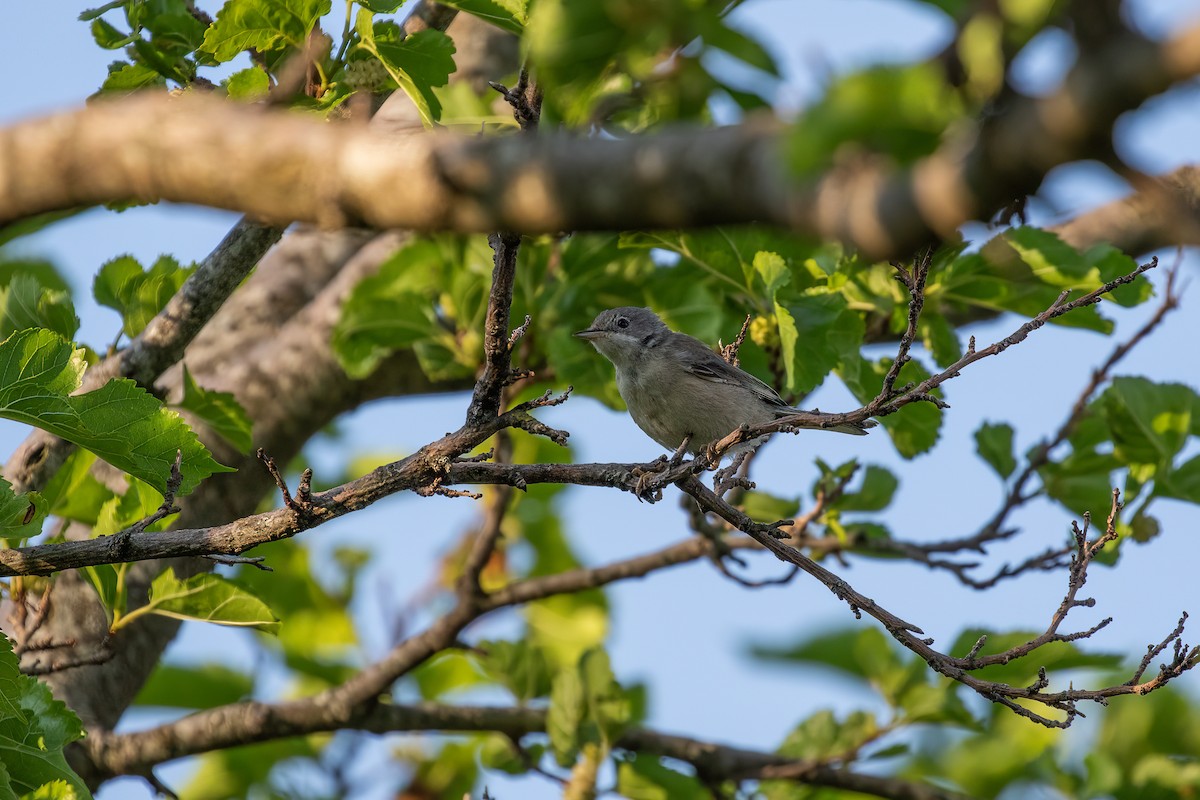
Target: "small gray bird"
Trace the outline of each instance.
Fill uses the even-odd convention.
[[[587,340],[615,365],[617,386],[635,423],[656,442],[673,452],[690,436],[687,450],[694,454],[745,424],[756,425],[802,411],[787,405],[774,389],[738,367],[731,365],[697,338],[672,331],[648,308],[620,307],[601,312],[589,328],[574,334]],[[827,429],[862,436],[874,422],[861,426],[844,425]]]

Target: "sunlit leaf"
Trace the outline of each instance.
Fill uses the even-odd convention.
[[[444,4],[476,16],[508,32],[521,35],[528,17],[527,0],[447,0]]]
[[[173,568],[169,568],[152,581],[145,612],[185,620],[202,621],[237,627],[251,627],[269,633],[278,631],[280,622],[265,603],[246,589],[216,574],[202,573],[183,580],[176,578]]]
[[[288,46],[300,49],[319,19],[331,10],[331,0],[228,0],[219,11],[214,22],[205,32],[201,50],[220,62],[229,61],[242,52],[252,49],[262,52]]]
[[[186,494],[209,475],[230,470],[217,463],[179,416],[131,381],[115,379],[95,391],[76,395],[85,367],[81,351],[51,331],[35,329],[17,332],[0,344],[0,408],[0,417],[40,427],[95,453],[111,464],[143,480],[164,494],[177,451],[182,451],[182,493]]]
[[[124,333],[131,337],[138,335],[178,291],[193,269],[182,267],[170,256],[160,256],[148,270],[143,269],[139,262],[131,256],[125,255],[105,262],[94,280],[93,293],[100,304],[116,310],[122,315]]]

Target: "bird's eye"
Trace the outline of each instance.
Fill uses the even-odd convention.
[[[623,317],[619,317],[616,322],[616,326],[623,329],[629,327],[629,320]]]

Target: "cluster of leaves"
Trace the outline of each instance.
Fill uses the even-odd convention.
[[[773,57],[761,44],[729,24],[726,14],[731,4],[714,2],[646,3],[618,0],[578,3],[565,0],[538,0],[530,13],[523,39],[547,96],[544,124],[562,121],[569,125],[613,125],[626,130],[637,130],[675,120],[706,118],[708,102],[715,92],[723,94],[745,110],[763,107],[779,73]],[[723,70],[713,67],[714,52],[731,59],[754,77],[739,82],[749,90],[736,87]]]
[[[319,24],[332,10],[331,0],[227,0],[212,20],[184,0],[118,0],[81,13],[80,18],[89,22],[95,43],[106,49],[123,51],[124,59],[112,62],[101,93],[125,93],[155,87],[213,87],[213,81],[205,75],[220,76],[221,87],[232,100],[251,100],[263,97],[278,80],[282,70],[292,59],[303,58],[317,77],[301,96],[292,99],[296,106],[328,114],[358,91],[385,93],[400,88],[414,101],[425,124],[433,124],[441,114],[434,87],[444,86],[454,67],[452,42],[444,33],[429,29],[405,38],[395,22],[374,17],[393,14],[402,3],[370,1],[347,3],[345,25],[337,49]],[[252,65],[233,71],[229,65],[247,54]]]
[[[54,699],[48,687],[34,678],[21,674],[11,642],[0,633],[0,799],[13,800],[90,800],[91,796],[86,786],[68,765],[63,752],[65,746],[83,737],[84,733],[80,720],[60,701]]]
[[[67,285],[49,263],[26,260],[4,260],[2,266],[4,307],[0,309],[0,328],[8,334],[0,343],[0,386],[0,417],[40,428],[79,446],[41,492],[15,494],[10,483],[0,479],[0,535],[8,546],[19,546],[40,535],[47,517],[89,525],[92,536],[113,535],[154,514],[163,503],[175,460],[179,459],[180,482],[175,494],[187,494],[211,474],[230,471],[215,460],[181,415],[131,381],[115,378],[95,390],[76,395],[95,352],[68,340],[79,326]],[[170,571],[156,579],[149,604],[129,613],[125,591],[126,564],[91,567],[83,572],[95,588],[114,631],[140,615],[150,613],[272,630],[279,624],[265,605],[248,591],[216,575],[202,575],[179,581]],[[120,313],[122,335],[137,336],[178,290],[192,270],[163,255],[147,270],[130,256],[121,256],[102,265],[92,286],[96,301]],[[184,393],[176,407],[202,422],[244,452],[250,449],[250,422],[231,394],[203,389],[184,369]],[[98,458],[127,473],[124,489],[115,490],[90,473]],[[162,529],[168,522],[159,520],[149,530]]]
[[[1192,387],[1175,383],[1157,383],[1143,377],[1118,377],[1089,406],[1067,440],[1067,452],[1039,467],[1042,491],[1078,516],[1088,512],[1097,517],[1104,506],[1103,495],[1123,483],[1123,502],[1136,507],[1129,519],[1120,521],[1118,533],[1144,543],[1159,533],[1161,525],[1149,512],[1152,502],[1162,498],[1200,504],[1200,456],[1187,456],[1189,443],[1200,434],[1200,395]],[[1004,454],[1003,445],[995,446],[999,461],[991,461],[1004,478],[1011,474],[1012,457]],[[1011,440],[1012,432],[1008,425],[992,428],[998,436]]]

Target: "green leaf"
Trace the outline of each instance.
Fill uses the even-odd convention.
[[[0,417],[36,426],[90,450],[114,466],[145,481],[163,494],[178,450],[182,455],[182,494],[189,492],[203,479],[216,472],[231,471],[215,461],[180,417],[131,381],[116,378],[95,391],[77,395],[71,393],[79,388],[85,367],[82,351],[51,331],[34,329],[15,333],[0,344],[0,412]]]
[[[95,592],[110,626],[117,610],[119,604],[122,614],[125,608],[124,595],[121,590],[120,574],[124,574],[127,564],[117,565],[105,564],[96,566],[84,567],[82,571],[84,576]]]
[[[800,504],[797,499],[777,497],[768,493],[756,490],[750,490],[745,493],[742,503],[742,511],[756,521],[765,522],[772,522],[783,519],[790,519],[800,510]]]
[[[1012,685],[1027,685],[1037,678],[1039,667],[1045,667],[1048,673],[1057,675],[1066,670],[1077,669],[1114,670],[1120,667],[1124,658],[1118,654],[1086,652],[1071,642],[1052,642],[1040,648],[1032,658],[1017,659],[1005,664],[997,664],[971,673],[984,680],[1003,682]],[[989,637],[980,652],[980,656],[1001,652],[1024,643],[1038,636],[1038,631],[1017,631],[1000,633],[980,628],[971,628],[962,632],[948,649],[948,653],[963,654],[968,653],[981,636],[985,634]]]
[[[177,292],[194,268],[183,268],[170,256],[160,256],[149,270],[144,270],[133,256],[124,255],[111,260],[102,266],[93,283],[93,293],[98,303],[118,311],[123,316],[123,329],[126,335],[133,337],[139,334]]]
[[[877,684],[887,680],[902,669],[902,662],[889,639],[879,629],[841,629],[815,635],[808,635],[793,646],[755,645],[750,650],[754,657],[768,661],[819,664],[836,670],[850,677]]]
[[[444,274],[444,256],[435,242],[421,238],[404,247],[383,263],[377,272],[356,285],[342,306],[341,316],[333,331],[333,349],[344,369],[353,377],[364,377],[370,374],[384,357],[396,349],[408,347],[434,336],[438,329],[433,307],[439,278]]]
[[[240,701],[251,696],[254,683],[252,676],[223,664],[209,663],[193,666],[184,666],[160,663],[155,669],[135,699],[135,705],[188,709],[207,709]]]
[[[101,6],[81,12],[77,18],[81,21],[90,21],[100,16],[109,11],[126,5],[127,0],[113,0]]]
[[[609,628],[608,604],[603,592],[593,590],[550,597],[528,604],[523,611],[528,627],[528,638],[530,643],[544,651],[549,661],[561,670],[572,669],[585,652],[600,645],[606,638]],[[522,499],[516,509],[525,542],[533,548],[535,561],[528,577],[550,575],[581,566],[563,531],[561,521],[548,505],[535,496]]]
[[[743,257],[737,242],[723,228],[709,231],[665,232],[625,232],[619,235],[619,248],[657,248],[679,254],[688,265],[698,270],[696,277],[704,277],[721,284],[723,288],[741,291],[750,285],[754,270],[750,253]]]
[[[958,692],[959,685],[949,681],[926,682],[922,680],[916,682],[897,699],[906,720],[911,723],[937,723],[971,729],[979,729],[979,724],[964,703]],[[928,666],[921,664],[915,668],[925,671]],[[883,751],[871,757],[882,756]]]
[[[50,514],[62,518],[94,525],[100,510],[106,502],[115,496],[114,492],[90,474],[90,470],[96,459],[96,455],[84,449],[76,449],[50,480],[42,493]]]
[[[100,89],[101,93],[109,93],[126,94],[150,87],[165,87],[166,81],[157,71],[140,64],[130,64],[122,62],[115,62],[112,66]]]
[[[1112,473],[1123,465],[1114,455],[1093,450],[1077,450],[1061,460],[1046,464],[1038,470],[1046,493],[1076,514],[1091,513],[1096,519],[1103,519],[1111,503]]]
[[[135,39],[139,37],[135,34],[126,34],[115,28],[112,24],[101,18],[97,18],[92,21],[90,29],[95,42],[103,49],[118,49],[127,45]]]
[[[1139,543],[1145,543],[1158,536],[1161,532],[1161,525],[1157,518],[1145,513],[1144,509],[1140,509],[1129,522],[1130,536]]]
[[[228,748],[205,754],[195,759],[196,768],[179,791],[180,796],[196,800],[226,800],[230,798],[279,797],[279,791],[270,791],[269,777],[279,764],[286,762],[297,764],[311,763],[321,752],[321,737],[311,735],[306,737],[293,737],[246,746]]]
[[[53,331],[68,339],[73,338],[80,325],[69,292],[45,287],[33,274],[16,272],[6,284],[0,284],[0,337],[7,337],[16,331],[31,328],[45,328]]]
[[[815,373],[820,372],[820,367],[806,357],[799,360],[805,367],[815,367],[810,375],[798,380],[798,356],[797,343],[800,337],[795,319],[791,312],[777,302],[773,303],[781,356],[785,367],[786,384],[789,390],[805,393],[809,390],[797,388],[807,385],[807,381],[815,377]],[[821,374],[817,381],[823,380],[825,374]],[[828,367],[832,369],[833,363]]]
[[[1168,466],[1186,442],[1193,425],[1193,411],[1200,408],[1200,397],[1188,386],[1181,384],[1159,384],[1144,378],[1117,377],[1100,397],[1100,405],[1110,430],[1116,456],[1126,463]]]
[[[863,474],[861,486],[857,491],[847,492],[833,504],[835,508],[845,511],[881,511],[891,504],[899,483],[895,475],[885,468],[875,465],[868,465]]]
[[[403,4],[404,0],[354,0],[357,4],[370,11],[377,14],[392,14]]]
[[[478,17],[508,32],[521,35],[528,18],[527,0],[446,0],[443,4]]]
[[[281,624],[265,603],[246,589],[233,582],[218,575],[207,573],[195,575],[185,580],[176,579],[173,568],[169,568],[152,581],[147,604],[131,612],[122,619],[123,623],[142,613],[151,613],[183,620],[205,621],[228,626],[249,627],[276,634]]]
[[[809,717],[789,733],[778,752],[782,755],[798,759],[815,759],[838,756],[855,750],[876,736],[880,729],[873,714],[860,711],[853,712],[840,722],[831,710],[822,710]]]
[[[846,299],[842,294],[814,292],[785,302],[796,332],[791,357],[788,358],[786,342],[783,342],[785,361],[788,365],[789,389],[798,394],[807,394],[821,384],[829,373],[849,358],[856,359],[865,333],[864,323],[860,314],[849,309]],[[803,342],[803,347],[797,347],[795,342]],[[780,329],[782,339],[783,326],[781,322]]]
[[[315,575],[309,550],[290,539],[261,545],[254,551],[276,570],[270,573],[252,568],[241,569],[237,576],[238,582],[264,601],[277,616],[287,621],[279,631],[277,639],[266,640],[265,644],[282,649],[289,667],[301,672],[312,681],[328,685],[345,680],[345,670],[340,661],[357,641],[354,625],[347,607],[354,590],[355,571],[340,562],[342,584],[328,589]],[[334,565],[326,563],[325,568],[329,572]]]
[[[70,286],[51,262],[39,259],[13,258],[0,258],[0,285],[7,286],[19,277],[24,276],[32,277],[43,288],[50,290],[70,293]]]
[[[1006,423],[993,424],[985,422],[975,431],[976,450],[979,456],[989,464],[1002,478],[1007,479],[1015,471],[1016,461],[1013,452],[1013,442],[1014,432],[1012,427]]]
[[[1086,259],[1078,250],[1062,241],[1056,233],[1038,228],[1023,226],[1004,232],[1004,239],[1032,269],[1035,276],[1044,282],[1061,289],[1093,287],[1100,283],[1098,269]]]
[[[539,764],[547,748],[544,744],[522,745],[523,754],[518,754],[509,738],[497,734],[486,737],[479,752],[479,761],[486,770],[498,770],[513,775],[524,775],[528,773],[530,763]]]
[[[1085,259],[1097,267],[1101,281],[1108,282],[1121,276],[1129,274],[1137,268],[1138,264],[1133,258],[1103,242],[1090,248],[1084,254]],[[1105,297],[1124,307],[1131,307],[1141,304],[1153,296],[1153,285],[1148,278],[1143,275],[1133,282],[1115,289]]]
[[[77,798],[90,800],[91,795],[83,782],[69,767],[63,754],[65,745],[83,738],[84,732],[81,722],[67,706],[53,697],[48,687],[34,678],[21,674],[18,660],[7,637],[0,635],[0,762],[6,774],[0,775],[0,796],[14,797],[39,790],[43,786],[59,781],[65,782],[74,791]]]
[[[578,669],[565,669],[558,673],[553,682],[546,718],[546,730],[552,750],[558,764],[567,768],[573,764],[582,744],[581,729],[586,716],[586,690],[583,679]]]
[[[183,373],[184,393],[179,407],[200,419],[204,424],[223,437],[242,453],[249,453],[253,445],[251,421],[232,393],[203,389],[197,384],[184,364]]]
[[[707,44],[769,75],[778,77],[780,73],[774,58],[760,43],[746,34],[728,26],[725,19],[717,15],[697,14],[694,18],[698,24],[698,32]]]
[[[912,458],[931,449],[938,440],[943,416],[942,411],[931,403],[918,402],[907,405],[895,413],[882,417],[880,421],[891,437],[898,452],[905,458]],[[839,372],[846,385],[859,402],[866,403],[874,399],[882,388],[883,380],[891,364],[891,358],[885,358],[875,363],[856,355],[842,360]],[[896,386],[902,386],[910,382],[918,384],[929,377],[929,372],[916,361],[910,361],[902,367]]]
[[[626,727],[633,722],[633,704],[616,680],[607,653],[602,649],[596,648],[584,654],[579,664],[588,692],[588,716],[597,728],[599,742],[603,744],[605,749],[609,750]]]
[[[429,701],[437,700],[451,693],[484,684],[485,680],[478,667],[477,659],[473,655],[455,650],[448,650],[437,654],[419,666],[410,673],[422,698]]]
[[[163,498],[161,494],[140,480],[130,478],[128,490],[120,497],[114,496],[101,506],[92,534],[94,536],[105,536],[112,535],[151,515],[161,505]],[[168,523],[165,519],[150,530],[160,529]]]
[[[426,757],[411,758],[413,770],[410,785],[430,798],[444,798],[451,800],[473,796],[479,777],[479,770],[477,758],[478,745],[477,741],[447,742]],[[396,794],[401,797],[406,794],[413,794],[401,788]]]
[[[1200,503],[1200,454],[1188,460],[1178,467],[1159,477],[1155,487],[1155,494],[1187,501],[1194,503]]]
[[[218,13],[216,19],[205,32],[201,51],[210,55],[218,62],[230,61],[242,52],[253,49],[263,52],[290,47],[300,49],[320,18],[331,11],[331,0],[228,0]]]
[[[651,755],[641,754],[635,756],[632,760],[619,762],[617,770],[617,794],[629,800],[706,800],[712,796],[694,776],[687,775],[664,766],[658,758]]]
[[[945,368],[959,360],[963,354],[962,347],[955,330],[943,315],[927,308],[919,319],[918,330],[924,343],[939,368]]]
[[[766,296],[773,301],[777,291],[791,281],[791,274],[784,259],[779,255],[773,252],[759,251],[753,258],[752,267],[761,278],[766,290]]]
[[[489,677],[506,687],[520,703],[550,694],[552,671],[544,652],[524,641],[511,642],[505,641],[486,641],[478,644],[484,654],[481,659],[481,665]]]
[[[266,95],[270,87],[269,74],[263,69],[256,66],[235,72],[223,83],[230,98],[237,100],[250,100]]]
[[[1063,290],[1062,281],[1051,283],[1047,280],[1061,278],[1065,271],[1046,269],[1042,279],[1025,260],[1019,257],[1004,237],[997,237],[980,251],[952,256],[950,261],[937,275],[937,291],[950,306],[960,304],[970,307],[1009,311],[1028,317],[1035,317],[1055,302]],[[1088,306],[1052,320],[1052,324],[1098,331],[1105,333],[1111,332],[1112,323],[1101,316],[1094,306]],[[1098,285],[1098,272],[1090,271],[1074,283],[1075,291],[1095,289]]]
[[[621,733],[634,719],[634,708],[630,698],[615,680],[607,654],[602,649],[594,648],[584,653],[575,668],[563,669],[555,676],[550,694],[550,704],[547,714],[547,730],[553,751],[561,766],[570,766],[580,748],[588,744],[600,745],[605,751],[609,750]]]
[[[394,81],[409,97],[416,107],[424,124],[429,127],[440,118],[441,104],[432,91],[433,87],[446,85],[449,76],[455,69],[453,41],[443,33],[434,29],[423,30],[399,40],[395,23],[369,23],[369,12],[360,11],[357,29],[360,38],[359,47],[378,58]],[[368,22],[363,22],[364,15],[368,16]]]

